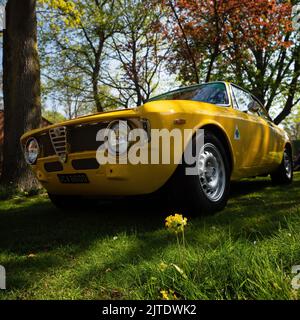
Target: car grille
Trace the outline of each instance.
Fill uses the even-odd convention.
[[[47,157],[55,155],[60,155],[66,153],[72,153],[88,151],[96,151],[102,143],[100,141],[96,141],[96,136],[99,130],[107,128],[108,122],[103,122],[101,123],[92,123],[73,126],[60,127],[48,130],[49,132],[44,133],[37,137],[40,146],[41,152],[41,157]]]
[[[62,126],[64,127],[57,127],[49,130],[49,133],[53,148],[53,149],[55,152],[59,157],[63,156],[67,154],[67,131],[66,127]]]
[[[96,136],[99,130],[107,128],[109,122],[102,122],[104,123],[87,124],[78,126],[70,127],[68,133],[69,152],[72,153],[87,151],[96,151],[102,143],[100,141],[96,141]]]

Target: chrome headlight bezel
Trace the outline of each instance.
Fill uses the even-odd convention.
[[[36,138],[32,137],[30,137],[26,142],[24,149],[24,155],[26,163],[30,165],[34,165],[36,162],[40,153],[40,147],[38,142]]]
[[[120,155],[125,154],[128,150],[130,145],[129,138],[129,134],[132,128],[129,125],[127,120],[115,120],[110,122],[107,128],[109,130],[107,135],[108,139],[107,138],[108,146],[108,150],[111,154],[116,155]],[[111,135],[113,131],[114,135]]]

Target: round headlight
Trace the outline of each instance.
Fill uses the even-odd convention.
[[[128,140],[128,136],[130,131],[130,127],[128,125],[126,121],[114,121],[109,124],[108,129],[109,129],[108,136],[108,145],[109,151],[113,154],[122,154],[126,152],[127,152],[128,147],[129,143]]]
[[[39,154],[39,146],[38,141],[34,138],[29,138],[26,143],[24,153],[26,162],[31,165],[35,164]]]

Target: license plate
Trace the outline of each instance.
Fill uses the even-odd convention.
[[[70,184],[89,183],[88,177],[84,173],[82,174],[60,174],[56,175],[58,176],[60,182],[66,184]]]

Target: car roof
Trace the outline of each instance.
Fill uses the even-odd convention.
[[[221,83],[234,86],[250,94],[255,100],[259,102],[262,107],[264,108],[264,106],[262,102],[254,95],[248,90],[238,85],[231,82],[225,81],[210,81],[212,82],[201,83],[188,86],[181,87],[158,95],[150,98],[145,101],[145,102],[149,102],[153,100],[159,100],[159,98],[164,96],[167,94],[171,94],[183,91],[188,90],[199,87],[199,86],[208,84]]]

